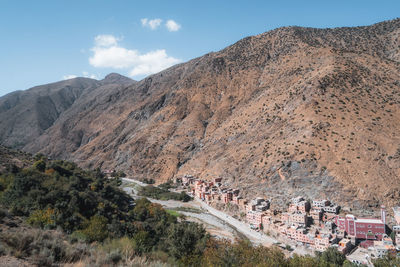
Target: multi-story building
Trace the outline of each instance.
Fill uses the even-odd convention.
[[[181,183],[185,186],[187,186],[193,183],[194,179],[195,178],[191,175],[187,175],[187,174],[185,175],[180,179]]]
[[[271,228],[270,227],[273,223],[272,217],[267,215],[263,216],[262,217],[262,225],[264,230],[267,229]]]
[[[309,212],[309,211],[311,207],[310,203],[307,201],[301,201],[296,204],[297,208],[297,210],[306,213],[304,212]]]
[[[330,213],[337,214],[339,212],[340,208],[340,206],[332,204],[331,205],[322,207],[322,208],[325,212]]]
[[[292,223],[299,224],[305,226],[309,225],[308,224],[307,221],[307,217],[306,213],[304,213],[299,211],[291,214],[289,214],[289,222]]]
[[[297,196],[299,197],[292,198],[292,203],[296,205],[300,202],[306,200],[301,196]]]
[[[247,212],[246,217],[247,222],[250,224],[251,228],[257,229],[261,229],[262,223],[262,219],[264,215],[265,217],[265,213],[263,212],[257,211],[253,211],[251,210]]]
[[[213,198],[211,194],[209,192],[205,192],[204,195],[204,201],[206,201],[208,203],[212,202]]]
[[[259,211],[264,211],[268,210],[270,206],[270,202],[268,200],[264,200],[262,201],[258,204],[255,207],[256,210]]]
[[[227,192],[222,193],[222,200],[224,203],[228,203],[232,201],[233,200],[233,196],[232,192],[229,191]]]
[[[312,203],[312,207],[315,208],[320,208],[330,205],[330,201],[329,200],[325,200],[326,199],[322,200],[313,200]]]
[[[239,205],[239,200],[243,198],[242,197],[234,195],[232,201],[234,204]]]
[[[352,247],[352,243],[350,239],[344,238],[343,239],[339,241],[338,246],[338,251],[342,253],[343,254],[348,254],[350,251]]]
[[[381,240],[385,234],[386,215],[384,207],[382,205],[381,212],[381,219],[357,218],[352,215],[347,215],[344,217],[340,216],[336,216],[335,221],[336,226],[337,224],[338,229],[344,231],[351,237],[355,237],[356,239],[371,240]]]
[[[238,205],[240,210],[246,210],[247,204],[248,203],[246,199],[238,199]]]
[[[326,250],[330,245],[330,234],[319,234],[315,237],[314,242],[315,251],[316,250],[322,252]]]
[[[332,213],[322,213],[322,221],[325,222],[334,221],[337,216],[336,214]]]
[[[313,210],[310,211],[310,217],[312,218],[313,222],[313,223],[318,224],[322,221],[322,211],[313,209]]]
[[[303,201],[294,202],[290,204],[288,209],[289,213],[295,212],[298,211],[304,212],[304,213],[309,211],[310,209],[310,203],[306,201],[303,200]]]
[[[375,240],[373,243],[373,247],[369,249],[375,252],[375,257],[381,258],[388,254],[396,255],[396,250],[391,239],[391,238],[386,235],[385,235],[380,242]]]
[[[315,234],[314,236],[312,233],[308,233],[307,229],[300,227],[299,226],[296,230],[295,239],[298,242],[302,242],[302,243],[314,245]]]
[[[281,214],[281,221],[286,224],[289,224],[289,220],[290,214],[286,212],[285,212]]]
[[[285,233],[286,237],[290,239],[294,239],[295,240],[297,236],[297,228],[299,227],[293,226],[287,226],[285,229]]]
[[[290,204],[288,208],[288,212],[291,213],[299,211],[298,210],[298,208],[296,204]]]
[[[247,204],[246,208],[246,212],[249,211],[265,211],[270,208],[270,204],[269,200],[266,200],[262,198],[257,198],[252,200]]]

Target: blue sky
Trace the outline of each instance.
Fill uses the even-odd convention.
[[[101,79],[110,72],[116,72],[139,80],[151,73],[178,62],[183,62],[211,51],[217,51],[247,36],[264,32],[278,27],[293,25],[324,28],[331,27],[366,25],[398,17],[400,13],[400,1],[367,1],[265,1],[206,0],[196,1],[175,1],[71,0],[34,0],[0,0],[0,87],[0,96],[12,91],[27,89],[33,86],[61,80],[74,75],[92,77]]]

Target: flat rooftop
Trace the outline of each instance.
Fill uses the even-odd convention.
[[[371,218],[364,218],[358,219],[357,217],[356,222],[367,223],[382,224],[383,224],[383,221],[381,219]]]
[[[354,251],[354,252],[346,257],[347,259],[351,261],[355,261],[359,263],[370,263],[369,258],[369,251],[366,249],[359,247]]]

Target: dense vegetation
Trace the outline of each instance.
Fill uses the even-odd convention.
[[[288,259],[278,247],[254,247],[244,241],[232,243],[211,238],[199,224],[185,221],[181,218],[167,212],[159,204],[154,204],[144,198],[133,202],[119,187],[120,183],[119,179],[108,179],[99,171],[84,171],[72,163],[63,161],[48,161],[40,157],[31,167],[22,169],[14,166],[6,169],[0,176],[0,256],[7,255],[23,259],[40,266],[51,266],[58,263],[81,262],[85,265],[98,266],[113,264],[143,266],[302,266],[353,266],[336,249],[330,249],[314,257],[308,256],[296,256]],[[145,191],[152,195],[162,196],[171,185],[165,184],[160,188],[146,186]],[[387,258],[377,262],[378,266],[387,266],[395,263],[395,259]]]
[[[27,223],[33,226],[45,229],[61,229],[73,239],[89,243],[96,241],[101,242],[110,242],[122,238],[128,238],[132,244],[134,255],[140,255],[158,252],[164,253],[169,260],[180,262],[186,261],[186,257],[199,257],[204,248],[208,236],[203,228],[196,224],[189,222],[178,222],[176,217],[166,212],[160,205],[152,203],[146,199],[141,199],[135,202],[125,193],[119,189],[120,179],[108,179],[99,171],[86,171],[79,168],[73,163],[62,161],[47,161],[41,157],[29,168],[22,169],[16,168],[8,168],[0,177],[0,204],[7,209],[11,215],[25,217]],[[181,244],[186,248],[181,252]]]
[[[153,186],[151,185],[147,185],[149,186],[142,187],[139,191],[139,195],[155,199],[164,200],[171,200],[169,199],[176,200],[186,202],[190,201],[192,198],[183,191],[180,193],[172,192],[168,190],[168,186],[164,186],[162,185],[158,187]]]

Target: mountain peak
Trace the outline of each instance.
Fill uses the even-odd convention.
[[[131,84],[136,82],[136,81],[129,78],[125,76],[121,75],[117,73],[111,73],[107,75],[106,75],[104,79],[100,81],[104,84],[116,83],[121,84]]]

